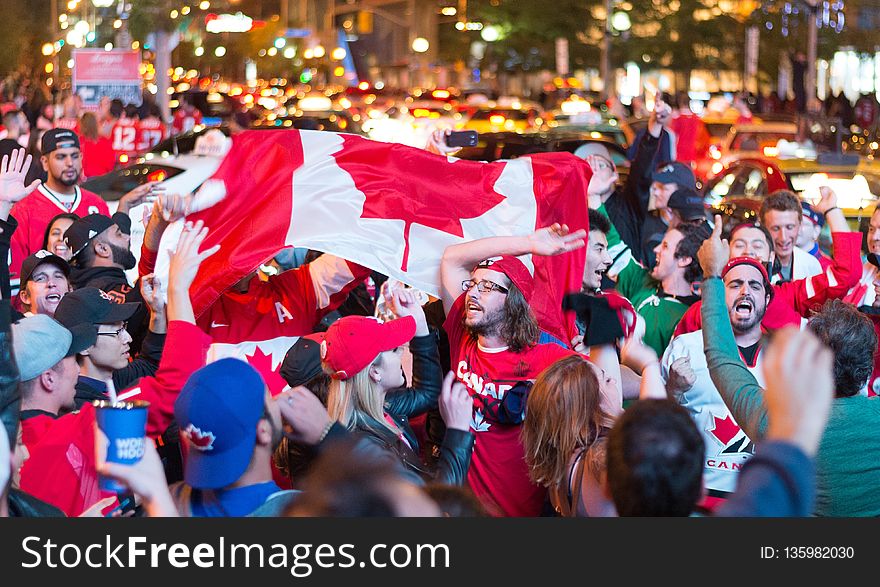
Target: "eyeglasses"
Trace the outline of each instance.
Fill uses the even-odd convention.
[[[111,331],[107,332],[98,332],[97,335],[103,335],[120,337],[127,328],[127,322],[123,322],[122,327],[116,330]]]
[[[509,290],[506,288],[491,281],[485,280],[476,281],[472,279],[466,280],[461,283],[462,291],[466,292],[475,286],[476,286],[480,293],[488,293],[494,290],[498,291],[503,294],[507,294]]]

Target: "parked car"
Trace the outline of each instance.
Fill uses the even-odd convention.
[[[851,154],[823,153],[814,158],[773,159],[756,157],[745,157],[733,160],[708,182],[704,193],[706,204],[719,210],[728,217],[740,220],[753,217],[766,195],[780,189],[792,190],[808,201],[814,202],[819,200],[819,187],[827,185],[837,192],[839,205],[854,229],[858,229],[862,220],[871,216],[880,196],[880,163]]]

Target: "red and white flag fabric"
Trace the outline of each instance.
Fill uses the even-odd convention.
[[[220,242],[221,250],[205,262],[193,286],[193,301],[197,315],[204,313],[230,286],[287,246],[306,247],[327,252],[380,272],[438,297],[440,293],[439,264],[443,251],[449,245],[489,236],[522,235],[556,222],[567,223],[572,230],[588,227],[586,195],[591,170],[583,160],[568,153],[537,154],[510,161],[476,162],[440,156],[402,145],[376,142],[358,136],[316,131],[282,130],[252,131],[236,135],[231,149],[201,195],[216,200],[218,190],[225,193],[221,202],[188,217],[189,221],[202,219],[211,230],[205,248]],[[554,257],[523,257],[536,279],[532,304],[543,330],[563,340],[571,340],[560,306],[564,294],[581,288],[585,254],[583,249]]]

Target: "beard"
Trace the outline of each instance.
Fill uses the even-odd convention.
[[[765,314],[766,306],[758,308],[754,300],[749,298],[753,308],[749,317],[745,319],[739,318],[735,310],[736,304],[740,301],[734,302],[734,308],[729,311],[729,316],[732,328],[735,334],[743,334],[747,333],[760,324]]]
[[[113,262],[122,266],[126,270],[132,269],[136,266],[137,261],[130,249],[118,246],[111,243],[108,243],[111,249]]]
[[[60,176],[54,178],[57,182],[65,186],[69,187],[77,185],[79,181],[81,173],[76,173],[70,178],[65,178],[63,174]]]
[[[505,315],[503,307],[488,313],[484,312],[483,317],[477,322],[473,324],[466,324],[466,327],[473,336],[496,336],[500,334],[505,320]]]

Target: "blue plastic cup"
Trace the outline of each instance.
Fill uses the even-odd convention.
[[[145,448],[145,433],[149,403],[144,401],[122,402],[112,403],[105,400],[97,400],[92,403],[96,410],[96,427],[108,438],[105,462],[126,464],[130,465],[136,463],[143,457]],[[111,478],[99,475],[99,488],[103,491],[119,493],[127,491],[126,487]]]

